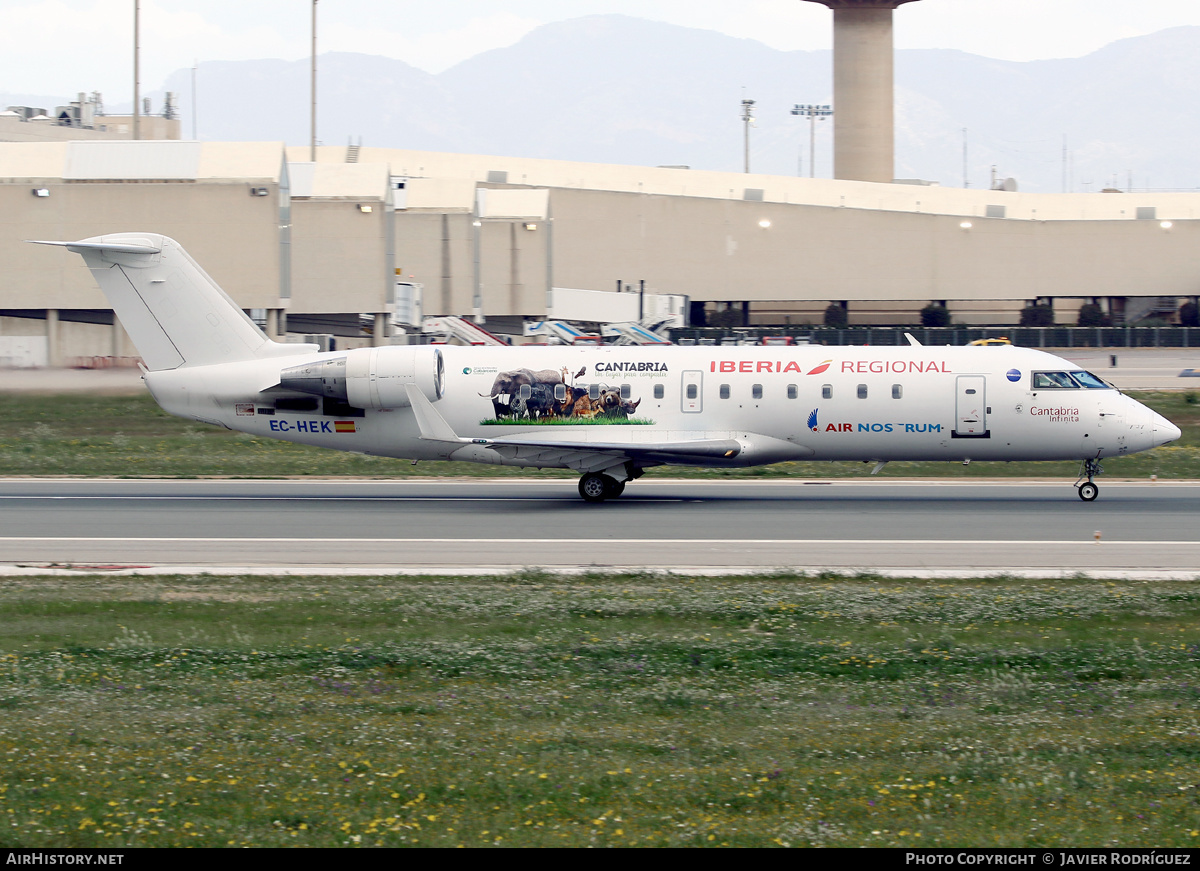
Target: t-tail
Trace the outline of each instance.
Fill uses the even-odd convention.
[[[75,242],[48,241],[36,243],[59,246],[81,254],[150,372],[293,355],[316,349],[310,346],[281,344],[270,340],[238,306],[175,240],[159,234],[124,233],[103,235]]]

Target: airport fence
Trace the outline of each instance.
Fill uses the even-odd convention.
[[[914,327],[792,327],[779,328],[765,327],[739,328],[683,328],[670,331],[674,343],[716,345],[778,343],[792,342],[838,346],[860,345],[899,346],[909,344],[904,334],[909,333],[924,345],[964,345],[974,341],[991,338],[1008,338],[1014,345],[1038,348],[1200,348],[1200,328],[1175,326],[1119,327],[956,327],[936,328]]]

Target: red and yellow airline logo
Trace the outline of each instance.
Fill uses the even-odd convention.
[[[803,370],[796,361],[760,361],[744,360],[739,361],[724,360],[710,362],[710,372],[731,373],[735,372],[752,374],[757,373],[803,373]],[[816,375],[821,374],[828,370],[833,360],[826,360],[808,372],[807,375]]]

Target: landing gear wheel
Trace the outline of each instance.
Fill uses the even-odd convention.
[[[592,503],[600,503],[610,496],[610,489],[606,482],[605,476],[595,473],[587,473],[580,479],[578,487],[580,495],[585,501]]]
[[[1098,487],[1092,479],[1104,472],[1097,459],[1083,459],[1079,478],[1076,483],[1079,496],[1083,501],[1088,502],[1094,501],[1098,495]]]
[[[617,481],[607,476],[601,476],[605,478],[605,482],[608,487],[607,498],[618,498],[623,494],[626,482],[622,481]]]

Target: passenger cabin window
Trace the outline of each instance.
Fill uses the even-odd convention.
[[[600,386],[596,384],[593,384],[589,386],[588,392],[589,398],[594,401],[599,399],[600,395]]]
[[[868,398],[868,389],[866,384],[859,384],[857,387],[857,397],[860,399],[864,399]]]
[[[788,384],[787,387],[787,398],[793,400],[798,398],[798,386],[795,384]]]
[[[693,400],[698,397],[698,385],[691,383],[687,385],[686,392],[686,399]]]
[[[902,385],[898,384],[894,384],[892,387],[892,399],[902,399],[903,393],[903,389]]]
[[[752,398],[757,400],[758,399],[762,399],[763,395],[763,388],[762,384],[752,384]]]
[[[519,397],[526,400],[531,399],[532,391],[531,385],[524,384],[520,386]]]
[[[827,400],[832,398],[833,392],[832,385],[826,384],[822,386],[822,398]]]
[[[729,384],[721,384],[719,390],[719,395],[721,399],[729,399],[731,394],[731,389]]]
[[[631,386],[628,384],[622,384],[620,388],[620,395],[622,400],[629,400],[631,397]]]
[[[660,400],[664,398],[665,394],[665,388],[663,384],[655,384],[654,387],[654,398]]]
[[[554,388],[554,396],[556,400],[561,402],[566,400],[566,385],[562,383],[557,383]]]

